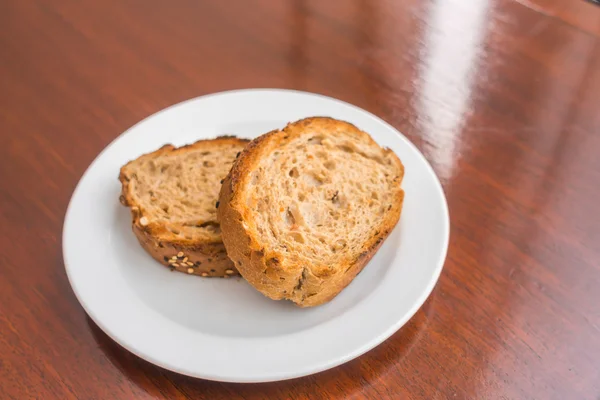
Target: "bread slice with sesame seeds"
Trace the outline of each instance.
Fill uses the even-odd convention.
[[[329,301],[342,291],[365,266],[382,244],[399,220],[405,192],[400,187],[405,168],[392,150],[382,148],[366,133],[349,123],[329,118],[315,117],[288,124],[284,129],[270,132],[252,141],[235,162],[221,189],[217,214],[223,233],[223,240],[229,256],[245,279],[266,296],[275,300],[288,299],[303,307],[315,306]]]
[[[220,225],[216,217],[218,196],[222,180],[228,173],[233,162],[249,141],[232,137],[220,137],[212,140],[202,140],[192,144],[177,148],[171,145],[166,145],[151,153],[143,155],[121,167],[119,178],[122,185],[120,200],[122,204],[130,208],[132,219],[132,229],[143,248],[155,259],[173,270],[208,277],[226,277],[239,274],[237,269],[227,256],[221,237]]]

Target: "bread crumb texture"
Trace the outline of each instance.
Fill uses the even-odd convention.
[[[237,153],[242,149],[245,143],[241,143],[237,140],[225,141],[214,143],[208,143],[204,146],[199,146],[199,141],[194,148],[185,146],[177,149],[167,145],[160,150],[141,157],[127,164],[122,170],[122,174],[128,183],[128,202],[139,205],[141,214],[140,223],[144,226],[154,226],[153,232],[161,239],[177,237],[183,241],[195,241],[199,240],[217,242],[221,240],[221,231],[216,216],[216,204],[221,185],[221,181],[227,174]]]

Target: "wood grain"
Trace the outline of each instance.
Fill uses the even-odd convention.
[[[431,0],[326,2],[317,0],[274,1],[122,0],[116,3],[85,0],[9,0],[0,2],[0,380],[0,399],[85,399],[332,399],[336,398],[483,399],[598,399],[600,395],[600,157],[600,43],[600,8],[588,2],[543,0],[435,1]],[[69,287],[60,253],[62,222],[71,193],[85,169],[103,147],[138,120],[173,103],[210,92],[249,87],[277,87],[313,91],[351,102],[382,117],[409,137],[427,157],[442,180],[451,210],[451,242],[447,261],[440,280],[428,302],[406,326],[376,349],[338,368],[312,376],[283,382],[249,385],[216,383],[189,378],[157,368],[120,348],[88,320]]]

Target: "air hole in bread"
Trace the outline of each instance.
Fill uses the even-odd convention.
[[[252,185],[256,185],[258,183],[259,177],[259,171],[256,171],[252,173],[251,179],[251,183]]]
[[[337,221],[337,219],[338,221],[340,216],[339,213],[333,210],[329,210],[329,214],[333,219]]]
[[[304,226],[305,224],[305,220],[297,202],[293,201],[288,208],[293,217],[296,226]]]
[[[179,188],[177,189],[179,189],[185,193],[187,193],[188,189],[185,185],[184,187],[181,182],[177,182],[176,186]],[[152,192],[151,191],[151,196],[153,196]]]
[[[342,250],[346,248],[347,247],[347,243],[345,240],[341,239],[339,240],[337,240],[334,244],[330,246],[330,250],[334,253],[340,250]]]
[[[289,207],[286,209],[285,218],[284,217],[286,224],[290,227],[296,224],[296,220],[295,220],[294,216]]]
[[[354,153],[355,151],[352,147],[346,144],[339,146],[340,149],[345,152],[350,153]]]
[[[339,191],[336,191],[331,198],[332,203],[337,204],[339,204]]]
[[[267,267],[272,268],[276,267],[279,265],[279,261],[278,258],[275,257],[268,259],[266,262]]]
[[[209,231],[217,233],[220,233],[221,229],[220,230],[220,225],[218,222],[212,221],[207,221],[197,225],[195,225],[199,228],[203,228]]]
[[[203,164],[204,167],[213,167],[216,165],[211,161],[204,161]]]
[[[303,234],[299,232],[291,232],[290,235],[294,241],[300,243],[300,244],[304,244],[305,243],[305,239]]]
[[[257,207],[257,211],[262,213],[267,211],[269,206],[268,199],[261,199],[258,203]]]
[[[330,160],[329,160],[324,163],[325,168],[329,169],[327,170],[334,170],[336,165],[334,161]]]
[[[183,199],[182,201],[181,199],[181,204],[185,205],[187,207],[194,208],[194,202],[188,199]]]
[[[314,187],[318,187],[322,185],[323,183],[322,179],[319,178],[321,177],[318,177],[313,173],[309,174],[306,174],[305,176],[305,180],[308,185]]]
[[[293,178],[295,178],[299,177],[299,173],[296,167],[293,167],[289,172],[289,176]]]

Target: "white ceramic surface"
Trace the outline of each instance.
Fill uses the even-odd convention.
[[[429,295],[439,276],[445,259],[449,235],[449,219],[446,201],[440,183],[422,154],[403,136],[387,123],[367,112],[344,102],[319,95],[295,91],[258,89],[224,92],[201,97],[172,106],[145,119],[121,135],[100,154],[87,170],[73,194],[65,220],[63,236],[64,261],[71,285],[82,306],[98,326],[119,344],[140,357],[160,366],[186,375],[220,381],[255,382],[279,380],[302,376],[331,368],[361,355],[386,339],[410,319]],[[394,150],[405,165],[404,189],[406,193],[401,220],[380,250],[359,276],[330,303],[314,308],[300,309],[287,302],[275,302],[264,297],[241,279],[209,279],[172,272],[151,259],[138,244],[131,231],[129,211],[118,202],[120,185],[117,179],[121,165],[166,143],[179,145],[228,133],[250,138],[307,116],[329,116],[351,122],[370,134],[380,144]]]

